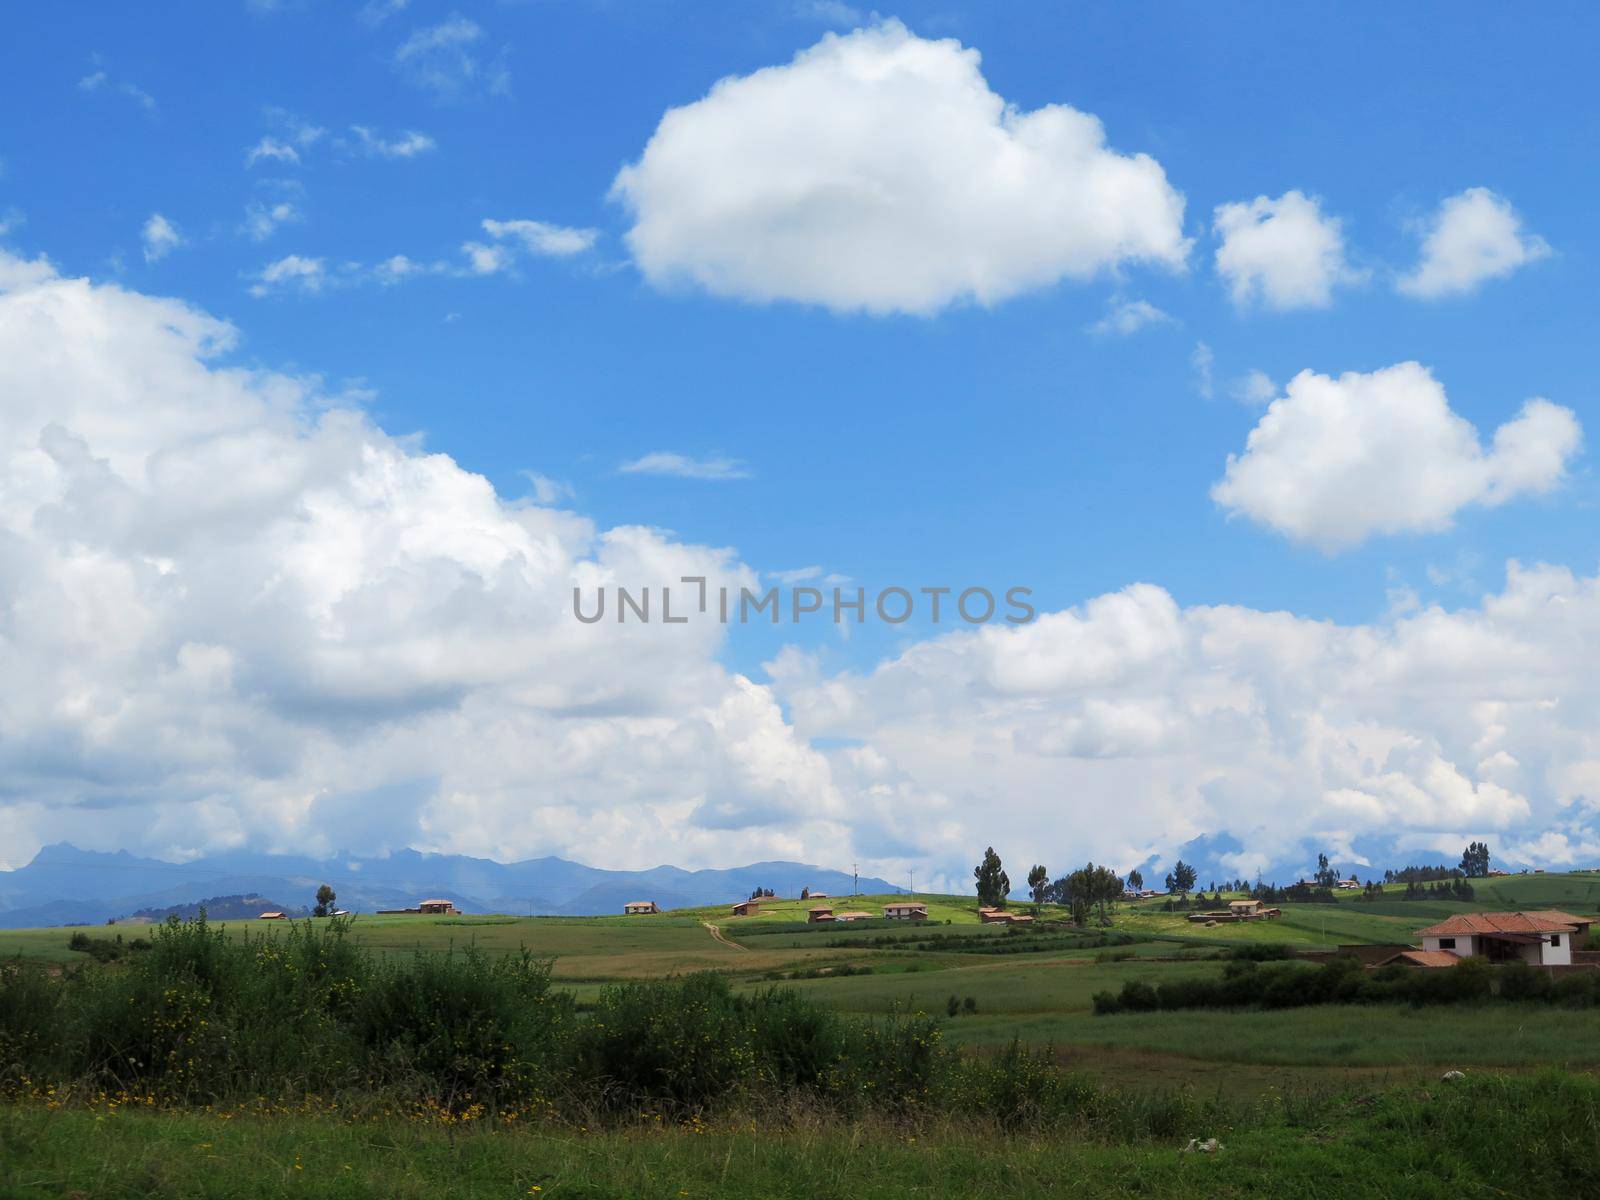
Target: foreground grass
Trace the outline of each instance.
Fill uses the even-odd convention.
[[[515,1129],[291,1116],[220,1116],[189,1111],[51,1109],[36,1103],[0,1106],[0,1194],[11,1200],[165,1197],[222,1200],[268,1197],[467,1197],[638,1198],[661,1197],[890,1198],[1023,1198],[1069,1193],[1076,1197],[1275,1197],[1318,1194],[1350,1198],[1512,1195],[1529,1200],[1600,1192],[1600,1085],[1548,1072],[1521,1079],[1488,1077],[1323,1101],[1280,1100],[1242,1111],[1231,1125],[1118,1143],[1079,1128],[1060,1127],[1025,1136],[1004,1134],[978,1120],[909,1125],[882,1120],[848,1123],[808,1117],[804,1110],[762,1111],[727,1127],[673,1126],[591,1131],[563,1126]],[[1224,1148],[1213,1155],[1181,1151],[1189,1137],[1220,1137]]]

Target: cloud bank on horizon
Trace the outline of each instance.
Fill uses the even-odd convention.
[[[1487,836],[1500,854],[1582,865],[1600,858],[1600,677],[1589,649],[1600,626],[1600,577],[1556,563],[1510,560],[1496,589],[1458,607],[1398,600],[1381,619],[1343,622],[1233,603],[1181,604],[1161,582],[1132,579],[1025,624],[913,636],[866,665],[789,644],[757,670],[730,667],[725,625],[587,625],[570,619],[572,590],[703,577],[735,587],[784,576],[656,526],[585,516],[570,485],[538,474],[522,497],[381,420],[368,392],[244,359],[239,328],[186,301],[0,249],[0,747],[0,868],[60,839],[178,857],[242,843],[275,850],[418,847],[510,859],[546,853],[624,867],[798,858],[964,888],[966,863],[986,843],[1029,854],[1041,831],[1072,827],[1072,853],[1127,869],[1218,830],[1239,840],[1226,864],[1242,876],[1294,857],[1309,836],[1349,864],[1375,839],[1442,855]],[[1176,279],[1239,322],[1311,320],[1360,293],[1432,314],[1557,254],[1499,191],[1467,186],[1413,226],[1415,262],[1385,272],[1333,197],[1289,185],[1239,187],[1188,226],[1182,180],[1097,115],[1058,102],[1021,107],[990,84],[977,49],[887,20],[821,39],[788,62],[726,76],[700,98],[667,108],[607,192],[625,231],[503,214],[465,222],[438,252],[342,258],[282,242],[309,225],[299,183],[277,179],[248,202],[235,236],[274,250],[239,286],[259,302],[302,303],[429,278],[475,288],[551,263],[611,272],[608,243],[624,249],[646,292],[707,294],[726,308],[790,304],[876,330],[1001,305],[1066,284],[1108,284],[1104,316],[1076,328],[1107,346],[1154,338],[1194,318],[1126,291],[1130,280]],[[1485,511],[1558,501],[1583,459],[1578,409],[1525,390],[1487,420],[1446,365],[1410,360],[1270,363],[1227,382],[1208,342],[1186,331],[1204,396],[1229,392],[1260,406],[1241,448],[1207,462],[1211,484],[1186,497],[1260,537],[1339,555],[1387,538],[1437,535]],[[401,35],[384,68],[438,106],[491,103],[511,93],[508,50],[475,21],[454,17]],[[717,505],[770,470],[740,444],[641,439],[606,462],[610,480],[695,488]],[[410,126],[329,124],[354,131],[340,152],[396,171],[438,159],[449,141]],[[324,128],[280,114],[244,155],[250,173],[298,169],[335,148]],[[147,209],[138,240],[146,267],[198,257],[204,224]]]
[[[566,619],[571,587],[692,575],[750,584],[755,574],[731,556],[635,526],[600,530],[579,514],[534,502],[509,503],[447,456],[391,436],[317,380],[231,365],[236,330],[189,305],[57,273],[47,262],[0,255],[0,445],[5,575],[0,755],[10,794],[0,813],[9,864],[93,821],[102,836],[170,855],[241,843],[294,848],[408,844],[511,858],[547,849],[622,864],[726,862],[767,856],[958,864],[978,840],[1018,839],[1083,802],[1102,815],[1078,840],[1095,859],[1132,865],[1187,837],[1224,827],[1242,839],[1241,874],[1313,830],[1339,851],[1380,830],[1442,847],[1486,831],[1506,845],[1538,837],[1550,862],[1600,854],[1591,826],[1600,782],[1600,686],[1579,648],[1600,632],[1600,579],[1512,563],[1504,590],[1473,610],[1412,612],[1380,625],[1346,627],[1236,606],[1180,608],[1162,587],[1140,583],[1015,629],[988,628],[925,639],[868,672],[828,672],[802,650],[785,650],[759,682],[720,666],[717,624],[588,626]],[[1477,470],[1494,488],[1538,479],[1552,467],[1535,431],[1501,432],[1489,456],[1448,438],[1448,469]],[[1422,423],[1452,420],[1427,372],[1409,365],[1390,374],[1431,399]],[[1289,405],[1309,390],[1372,385],[1305,376],[1291,383]]]

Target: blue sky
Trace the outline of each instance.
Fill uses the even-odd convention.
[[[1597,103],[1587,70],[1597,17],[1577,6],[1541,15],[1433,4],[1361,10],[1295,5],[911,5],[875,16],[838,4],[376,3],[365,6],[283,2],[139,9],[116,5],[35,10],[0,47],[0,208],[11,253],[144,296],[173,297],[238,329],[227,363],[324,380],[318,405],[357,404],[389,436],[409,435],[491,482],[504,502],[537,495],[606,529],[637,524],[669,532],[673,543],[724,548],[763,575],[814,566],[867,586],[1030,586],[1041,611],[1066,610],[1145,581],[1181,607],[1230,605],[1355,628],[1411,611],[1472,609],[1505,586],[1507,560],[1594,572],[1591,459],[1570,437],[1518,484],[1468,484],[1444,513],[1346,537],[1289,536],[1271,497],[1221,504],[1211,490],[1300,371],[1335,377],[1421,362],[1484,446],[1536,396],[1592,427]],[[696,104],[717,80],[781,66],[828,35],[878,28],[880,19],[981,52],[981,80],[1020,113],[1062,104],[1100,119],[1110,152],[1150,156],[1183,202],[1181,264],[1109,255],[1082,279],[1061,272],[989,302],[967,294],[916,312],[875,313],[790,299],[755,299],[650,277],[628,236],[639,214],[611,190],[621,168],[640,160],[668,109]],[[1235,301],[1219,265],[1218,206],[1310,196],[1340,242],[1326,302]],[[1446,202],[1472,188],[1511,218],[1523,262],[1435,296],[1401,290]],[[811,672],[861,677],[939,631],[871,624],[843,640],[828,626],[736,630],[712,650],[718,665],[767,686],[765,665],[787,644],[813,655]],[[584,243],[572,252],[540,253],[486,233],[483,221],[537,221]],[[650,453],[728,464],[709,480],[620,470]],[[321,264],[316,291],[262,277],[288,258]],[[1160,315],[1129,333],[1094,331],[1121,304]],[[465,244],[501,248],[499,269],[474,274]],[[872,742],[871,733],[818,725],[815,744]],[[378,266],[400,254],[414,273],[386,283]],[[964,246],[931,242],[920,254],[961,256]],[[727,163],[705,163],[710,194]],[[1421,822],[1444,837],[1469,824]],[[776,689],[786,720],[801,700]],[[1181,787],[1213,786],[1213,766]],[[1253,371],[1271,386],[1242,396]],[[172,236],[148,236],[158,213]]]

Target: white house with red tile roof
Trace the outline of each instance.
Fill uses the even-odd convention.
[[[1594,919],[1553,910],[1459,914],[1419,931],[1425,954],[1449,953],[1458,958],[1480,955],[1496,962],[1523,961],[1533,965],[1564,966],[1572,964],[1572,944],[1585,938]],[[1445,965],[1442,960],[1434,959],[1425,965]]]

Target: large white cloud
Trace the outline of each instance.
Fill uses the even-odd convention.
[[[1278,310],[1329,306],[1335,287],[1360,281],[1364,276],[1347,262],[1340,220],[1322,212],[1319,200],[1292,189],[1275,200],[1261,195],[1250,201],[1218,205],[1214,215],[1214,231],[1220,241],[1215,258],[1217,271],[1227,283],[1234,303],[1242,308],[1255,304]]]
[[[846,311],[929,313],[964,299],[989,304],[1066,277],[1083,278],[1130,261],[1182,267],[1189,247],[1182,234],[1183,201],[1153,158],[1112,151],[1097,117],[1057,103],[1022,113],[991,90],[980,69],[980,54],[952,40],[924,40],[893,20],[843,36],[830,34],[787,64],[720,81],[703,100],[667,111],[638,161],[620,171],[612,192],[634,215],[628,242],[639,269],[656,285],[694,284],[719,295],[757,301],[792,300]]]
[[[592,862],[696,861],[848,854],[825,761],[791,735],[770,692],[715,665],[723,631],[715,625],[583,625],[571,616],[572,586],[668,584],[687,574],[755,583],[727,553],[679,544],[647,528],[596,529],[576,514],[499,498],[485,480],[409,439],[394,439],[314,381],[227,366],[234,330],[183,304],[57,275],[47,264],[0,256],[0,672],[0,859],[12,864],[56,836],[173,853],[244,840],[264,845],[419,844],[506,855],[560,850]],[[767,810],[806,814],[779,827],[748,806],[759,795]]]
[[[1229,457],[1226,474],[1211,491],[1216,502],[1292,538],[1334,552],[1378,533],[1423,532],[1448,529],[1456,513],[1467,504],[1497,505],[1522,494],[1547,492],[1562,480],[1567,462],[1581,444],[1581,428],[1572,411],[1539,398],[1527,401],[1517,416],[1498,428],[1486,451],[1472,425],[1450,408],[1443,386],[1421,364],[1406,363],[1369,373],[1349,372],[1335,378],[1304,370],[1288,383],[1285,395],[1272,403],[1250,434],[1243,454]]]
[[[1372,626],[1344,626],[1234,606],[1181,607],[1161,588],[1140,584],[1023,627],[957,632],[915,646],[866,674],[824,674],[812,658],[791,650],[770,667],[801,734],[861,739],[862,746],[833,752],[835,777],[846,794],[878,796],[915,815],[933,850],[947,862],[991,842],[1006,855],[1057,867],[1091,858],[1127,867],[1154,855],[1167,859],[1189,838],[1229,830],[1243,845],[1224,865],[1241,875],[1293,859],[1303,839],[1340,849],[1349,864],[1363,840],[1456,854],[1469,836],[1489,836],[1499,854],[1538,854],[1538,861],[1584,863],[1600,855],[1600,677],[1591,648],[1600,632],[1600,581],[1556,568],[1511,566],[1505,589],[1469,611],[1428,608]],[[893,820],[862,817],[856,836],[894,842]]]
[[[0,863],[13,866],[53,839],[173,855],[236,844],[316,850],[407,845],[511,857],[556,852],[607,866],[718,865],[782,856],[961,886],[980,847],[1057,866],[1089,857],[1126,867],[1198,833],[1229,829],[1243,842],[1235,870],[1278,861],[1308,835],[1340,848],[1374,835],[1449,851],[1473,835],[1552,863],[1600,858],[1593,827],[1600,804],[1600,582],[1551,567],[1513,568],[1503,591],[1462,612],[1428,608],[1364,627],[1225,606],[1182,609],[1161,587],[1139,584],[1017,629],[988,628],[924,640],[866,673],[829,673],[799,650],[780,655],[763,684],[717,665],[724,630],[714,625],[583,625],[569,616],[572,584],[670,582],[685,574],[754,584],[733,557],[632,526],[601,532],[576,513],[498,497],[487,481],[409,438],[394,438],[315,381],[229,365],[234,330],[186,305],[59,275],[47,265],[0,255],[0,703]]]
[[[1399,291],[1425,300],[1471,292],[1488,280],[1506,277],[1526,264],[1550,256],[1550,247],[1541,237],[1523,232],[1521,220],[1507,200],[1488,189],[1476,186],[1444,200],[1435,215],[1422,226],[1421,257],[1414,271],[1396,281]]]

